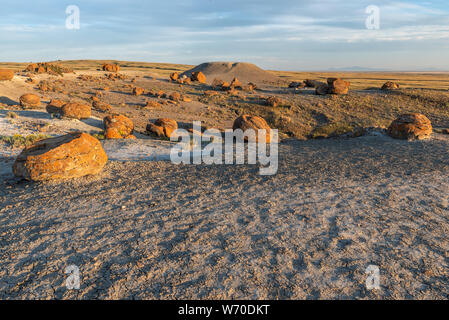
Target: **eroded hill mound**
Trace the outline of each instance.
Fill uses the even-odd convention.
[[[208,62],[199,65],[181,74],[190,77],[192,73],[201,71],[207,78],[207,82],[211,83],[215,78],[230,82],[235,77],[244,82],[262,83],[271,82],[277,82],[281,80],[278,77],[250,63],[238,62]]]

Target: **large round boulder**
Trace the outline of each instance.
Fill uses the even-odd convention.
[[[34,94],[29,93],[22,95],[19,99],[20,105],[24,108],[35,108],[40,106],[40,97]]]
[[[126,138],[131,135],[132,135],[134,127],[132,120],[123,115],[115,114],[107,116],[103,119],[105,130],[105,135],[106,139],[121,139]]]
[[[81,120],[81,119],[85,119],[90,118],[91,114],[91,106],[79,103],[68,103],[63,106],[61,110],[61,114],[63,117]]]
[[[158,136],[159,137],[165,137],[170,138],[173,132],[178,129],[178,125],[176,121],[172,119],[165,118],[161,118],[156,120],[154,124],[153,123],[149,123],[146,128],[147,132]]]
[[[5,81],[12,80],[14,76],[14,71],[9,69],[0,69],[0,81]]]
[[[328,87],[328,93],[333,94],[339,94],[337,95],[343,94],[347,94],[349,90],[350,84],[350,82],[337,78],[329,78],[327,79]]]
[[[243,115],[242,115],[235,120],[233,124],[233,130],[240,129],[244,131],[251,129],[255,131],[255,133],[256,143],[258,140],[258,131],[263,129],[266,130],[266,143],[270,143],[272,136],[271,128],[263,118],[257,116]]]
[[[419,139],[417,140],[425,139],[430,137],[432,133],[432,127],[431,122],[425,115],[417,113],[413,113],[409,114],[405,114],[401,115],[395,120],[391,124],[388,129],[388,134],[394,138],[403,139],[410,139],[408,140]]]
[[[13,165],[13,172],[16,176],[33,181],[40,181],[75,178],[99,173],[103,168],[107,161],[107,156],[99,140],[86,133],[74,132],[66,135],[39,141],[24,149],[18,157]]]

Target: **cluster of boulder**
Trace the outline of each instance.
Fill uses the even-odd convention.
[[[64,73],[71,73],[74,71],[70,68],[61,66],[57,64],[48,63],[44,62],[46,63],[36,63],[30,64],[25,68],[24,72],[29,72],[41,74],[42,73],[46,73],[54,75],[61,75]]]
[[[290,83],[288,87],[290,88],[297,89],[301,89],[306,87],[307,86],[305,82],[303,81],[294,81]]]
[[[350,82],[339,78],[328,78],[326,83],[319,81],[307,79],[304,81],[294,81],[289,84],[288,88],[300,89],[308,87],[311,88],[315,88],[315,93],[318,95],[322,95],[331,94],[340,95],[347,94],[349,90],[350,86]]]
[[[230,83],[217,78],[212,82],[212,86],[215,90],[224,91],[229,91],[231,92],[237,89],[247,91],[253,91],[257,89],[257,86],[253,83],[249,82],[247,85],[243,85],[240,80],[235,77],[234,77],[232,81]]]
[[[190,84],[191,82],[195,82],[206,83],[206,76],[200,71],[198,72],[192,72],[190,78],[185,75],[180,76],[178,72],[171,73],[169,77],[172,82],[176,82],[180,84]]]
[[[315,88],[317,96],[318,95],[334,94],[338,95],[347,94],[349,90],[350,84],[350,82],[343,80],[339,78],[328,78],[326,83],[322,83],[318,84]]]
[[[176,104],[181,101],[188,102],[192,101],[192,99],[191,99],[186,96],[182,95],[178,92],[173,92],[169,94],[161,90],[155,91],[156,90],[151,90],[147,92],[144,88],[136,87],[132,87],[132,95],[138,96],[146,94],[151,97],[158,98],[169,99],[163,103],[167,103]],[[150,108],[153,107],[158,107],[159,103],[155,101],[147,101],[146,107]]]
[[[120,66],[117,64],[111,64],[105,63],[102,65],[102,69],[103,71],[112,72],[118,73],[120,70]]]
[[[99,173],[107,162],[107,157],[99,140],[87,133],[75,132],[63,136],[39,141],[29,147],[25,148],[17,158],[13,166],[14,175],[30,180],[37,181],[74,178]],[[387,131],[390,136],[400,139],[422,139],[429,138],[432,133],[432,126],[430,121],[426,116],[416,113],[402,115],[392,122]],[[47,112],[59,115],[64,118],[81,119],[91,118],[91,108],[104,112],[111,112],[112,107],[106,103],[102,102],[97,96],[92,96],[92,107],[82,103],[70,102],[54,99],[49,102],[46,107]],[[124,115],[112,114],[103,118],[105,139],[135,139],[133,121]],[[299,89],[309,87],[315,88],[316,94],[320,95],[333,94],[348,94],[350,82],[337,78],[328,78],[326,83],[314,80],[308,80],[290,83],[289,88]],[[245,131],[252,128],[256,133],[255,141],[259,141],[257,134],[261,129],[266,131],[265,142],[270,143],[272,139],[272,130],[264,118],[245,114],[235,119],[232,127],[233,131],[239,129]],[[178,124],[175,120],[167,118],[161,118],[147,124],[146,133],[163,138],[170,138],[178,128]],[[230,83],[215,78],[211,86],[216,90],[206,90],[205,94],[216,95],[220,91],[231,92],[236,89],[245,90],[255,90],[257,86],[250,82],[246,87],[235,77]],[[131,85],[132,94],[138,96],[145,94],[159,98],[165,98],[174,103],[188,99],[177,92],[167,94],[160,90],[147,92],[142,88]],[[170,74],[170,80],[177,83],[184,84],[194,81],[206,84],[206,78],[202,72],[193,72],[190,77],[181,76],[177,73]],[[29,93],[21,96],[19,100],[22,108],[34,108],[39,106],[41,102],[39,96]],[[108,72],[113,72],[106,75],[109,79],[119,79],[119,66],[115,64],[103,64],[102,69]],[[279,97],[271,96],[263,99],[267,106],[276,107],[284,103]],[[27,71],[38,72],[47,72],[49,67],[44,64],[30,65]],[[14,75],[13,71],[0,68],[0,80],[10,80]],[[399,89],[399,85],[390,81],[382,85],[382,90],[394,90]],[[148,101],[147,106],[152,108],[160,105],[157,101]],[[39,85],[40,90],[48,89],[49,84],[42,81]],[[89,81],[94,79],[88,76],[78,79]],[[103,91],[109,90],[106,86]]]
[[[191,78],[187,77],[186,75],[180,76],[179,73],[175,72],[170,74],[170,79],[173,83],[174,82],[181,84],[189,84],[192,82]]]

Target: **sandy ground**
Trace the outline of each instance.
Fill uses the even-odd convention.
[[[280,145],[280,169],[276,176],[260,176],[256,165],[224,166],[175,165],[168,162],[133,161],[109,161],[102,175],[64,182],[32,183],[14,178],[10,170],[13,158],[3,156],[0,167],[0,299],[111,299],[115,298],[136,299],[226,299],[399,299],[449,299],[449,140],[447,136],[435,135],[431,140],[411,142],[396,140],[383,136],[367,136],[354,139],[338,139],[303,141],[289,140]],[[73,264],[80,267],[81,290],[67,290],[65,268]],[[380,270],[380,290],[368,291],[365,286],[367,265],[377,265]]]

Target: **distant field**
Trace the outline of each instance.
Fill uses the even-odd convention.
[[[295,80],[313,79],[318,80],[324,80],[329,77],[340,77],[350,81],[352,89],[360,90],[380,87],[387,81],[395,81],[399,83],[402,88],[418,88],[444,90],[449,90],[449,73],[442,73],[430,72],[426,73],[406,72],[309,72],[269,71],[287,82]],[[95,70],[100,67],[102,63],[118,63],[123,71],[141,71],[158,74],[162,76],[167,76],[173,72],[183,72],[193,67],[192,65],[180,64],[158,63],[139,62],[112,60],[68,60],[56,62],[62,65],[66,66],[78,71],[87,70]],[[0,67],[17,69],[17,71],[23,70],[29,63],[20,63],[10,62],[0,63]]]
[[[326,78],[331,77],[341,77],[351,82],[351,89],[362,89],[379,88],[387,81],[394,81],[399,83],[402,88],[421,88],[432,89],[449,90],[449,73],[433,73],[395,72],[312,72],[299,72],[277,71],[273,71],[273,73],[282,78],[288,80],[295,80],[312,79],[325,81]]]

